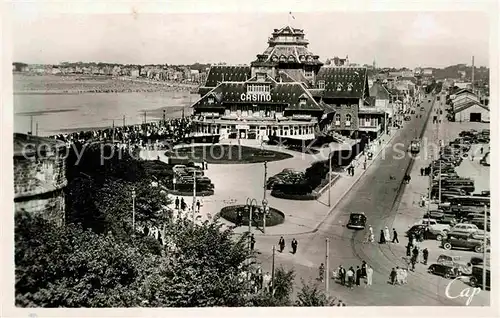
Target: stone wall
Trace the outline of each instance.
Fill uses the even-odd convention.
[[[65,158],[53,156],[37,158],[20,156],[22,157],[14,157],[14,184],[15,198],[17,199],[41,194],[60,189],[66,186],[67,182],[65,174]]]
[[[65,218],[65,206],[64,195],[63,191],[57,191],[52,193],[52,196],[35,197],[22,201],[15,202],[15,212],[20,212],[25,211],[31,214],[38,214],[60,226],[64,224]]]

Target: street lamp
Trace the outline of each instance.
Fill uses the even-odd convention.
[[[268,203],[267,199],[264,198],[262,201],[263,219],[263,232],[265,235],[266,221],[266,217],[268,213]]]
[[[132,235],[135,236],[135,204],[136,192],[134,187],[132,190],[132,231],[133,229]]]
[[[256,199],[252,198],[247,198],[246,201],[246,209],[249,209],[246,211],[249,211],[249,232],[251,235],[252,231],[252,217],[253,209],[258,206],[258,203]]]

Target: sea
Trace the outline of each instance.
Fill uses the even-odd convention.
[[[37,125],[39,136],[48,136],[60,133],[94,129],[107,127],[137,124],[145,122],[157,121],[162,118],[164,109],[167,118],[180,117],[183,111],[187,115],[191,114],[191,104],[199,99],[199,94],[192,94],[188,91],[170,91],[168,92],[97,93],[67,94],[14,94],[14,132],[26,133],[32,130],[35,135]]]

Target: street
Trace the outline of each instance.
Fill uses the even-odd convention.
[[[345,268],[360,266],[363,259],[374,269],[373,286],[365,289],[363,285],[352,290],[333,282],[330,283],[330,294],[344,300],[351,305],[419,305],[424,306],[447,305],[465,305],[465,299],[450,299],[446,295],[446,287],[450,281],[426,273],[427,266],[418,264],[415,272],[409,272],[408,285],[396,286],[388,285],[389,275],[392,268],[398,266],[406,268],[406,263],[402,258],[407,240],[404,236],[405,228],[398,229],[400,244],[377,244],[380,232],[386,225],[392,231],[392,226],[397,213],[397,202],[403,190],[402,179],[411,169],[409,155],[401,159],[395,149],[407,149],[402,146],[394,147],[397,143],[407,144],[423,131],[426,117],[431,110],[432,104],[426,99],[421,103],[425,108],[425,116],[407,122],[386,150],[385,158],[374,163],[348,194],[342,199],[315,233],[296,237],[299,242],[298,253],[294,255],[288,253],[288,244],[284,254],[277,253],[276,260],[277,266],[282,265],[286,268],[294,268],[300,277],[317,278],[319,264],[325,261],[326,238],[330,238],[329,261],[330,271],[341,265]],[[364,243],[366,232],[347,229],[345,225],[351,212],[364,212],[367,217],[367,226],[372,225],[376,243]],[[270,246],[277,243],[274,238],[261,237],[258,241],[258,246]],[[455,289],[453,295],[459,294],[462,289],[468,287],[462,283],[456,282],[451,290]],[[270,259],[269,251],[262,250],[261,260],[267,264]],[[288,243],[292,238],[286,237]]]

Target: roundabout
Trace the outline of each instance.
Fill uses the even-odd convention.
[[[248,226],[250,217],[250,208],[246,205],[230,205],[232,206],[227,206],[221,209],[219,215],[224,219],[235,224],[237,226]],[[270,227],[284,223],[285,217],[284,213],[274,208],[270,207],[268,209],[268,213],[266,216],[266,222],[265,226]],[[253,226],[262,227],[263,225],[262,212],[262,206],[253,206],[252,223]]]
[[[172,158],[178,158],[187,159],[196,162],[202,162],[204,161],[209,164],[244,164],[270,162],[292,158],[293,156],[289,154],[281,152],[270,150],[238,145],[224,144],[211,144],[209,145],[188,146],[171,150],[165,152],[165,156]]]

